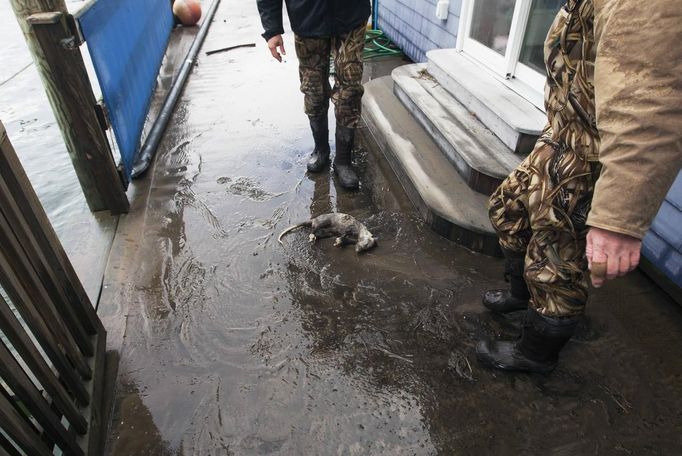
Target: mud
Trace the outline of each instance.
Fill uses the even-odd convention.
[[[263,42],[254,49],[240,49],[199,59],[148,180],[149,196],[138,260],[118,267],[130,270],[132,279],[118,290],[127,299],[118,316],[125,325],[114,417],[108,443],[108,455],[282,455],[629,454],[682,454],[679,426],[682,416],[682,311],[639,272],[595,292],[584,324],[565,352],[560,367],[550,376],[500,374],[483,369],[474,359],[473,348],[480,336],[515,336],[521,316],[499,317],[484,311],[479,302],[483,288],[503,286],[501,261],[466,251],[432,233],[421,221],[383,161],[370,152],[366,141],[359,147],[360,193],[341,192],[331,173],[306,177],[304,164],[313,145],[302,109],[291,33],[286,35],[289,53],[283,65],[270,60]],[[338,250],[329,243],[308,244],[305,232],[290,233],[285,249],[276,242],[277,233],[292,224],[333,210],[352,214],[380,239],[379,247],[359,257],[352,249]],[[260,30],[253,0],[223,2],[204,48],[209,49],[255,40]],[[368,68],[368,75],[383,74],[389,63]]]

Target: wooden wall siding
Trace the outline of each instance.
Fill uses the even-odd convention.
[[[437,0],[379,0],[378,7],[378,27],[394,42],[401,48],[406,55],[416,62],[426,62],[426,51],[442,48],[455,48],[459,25],[462,0],[450,0],[448,20],[440,21],[435,15]]]
[[[667,276],[678,289],[682,288],[682,229],[679,229],[682,225],[682,171],[680,173],[669,191],[644,241],[643,248],[643,254],[662,272]]]
[[[103,429],[101,404],[102,400],[106,333],[29,182],[1,123],[0,125],[0,286],[4,292],[0,294],[0,375],[0,425],[5,435],[0,438],[0,454],[16,454],[17,447],[29,455],[49,455],[57,446],[64,454],[75,455],[98,454]]]

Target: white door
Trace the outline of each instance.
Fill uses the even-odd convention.
[[[458,45],[459,49],[472,57],[501,77],[510,80],[516,79],[523,82],[525,86],[539,93],[543,91],[546,74],[544,64],[544,41],[552,21],[565,0],[464,0]]]

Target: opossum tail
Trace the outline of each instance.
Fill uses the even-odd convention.
[[[280,234],[278,238],[278,242],[282,245],[284,245],[282,241],[282,238],[287,234],[298,229],[305,227],[309,227],[313,226],[311,221],[307,221],[292,226],[286,229]]]

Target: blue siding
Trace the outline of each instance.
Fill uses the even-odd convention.
[[[643,254],[647,258],[663,272],[678,286],[682,287],[682,173],[680,173],[670,190],[655,219],[648,234],[644,239]]]
[[[425,62],[427,51],[438,48],[455,48],[461,7],[461,0],[450,0],[449,10],[450,14],[448,20],[442,21],[435,16],[437,0],[379,0],[378,13],[378,27],[386,33],[388,37],[400,47],[406,55],[416,62]]]
[[[455,48],[461,10],[461,0],[450,0],[449,17],[446,21],[438,20],[435,15],[437,0],[378,0],[378,27],[386,33],[388,37],[400,47],[406,55],[416,62],[425,62],[427,51],[438,48]],[[682,174],[681,172],[667,196],[643,243],[643,255],[647,258],[678,286],[682,287]]]

